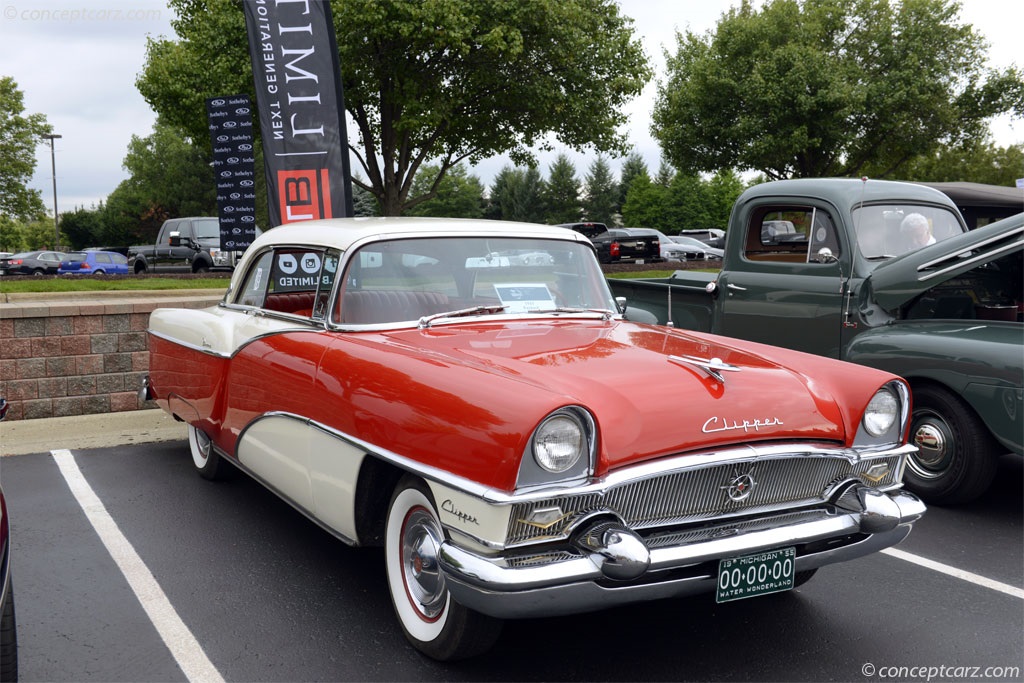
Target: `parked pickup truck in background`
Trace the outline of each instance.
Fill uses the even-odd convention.
[[[218,218],[212,217],[186,217],[167,220],[161,227],[154,245],[133,246],[128,249],[129,265],[133,273],[158,272],[206,272],[216,269],[233,269],[243,252],[224,251],[220,249],[220,230]]]
[[[827,356],[886,370],[909,379],[914,396],[910,438],[920,450],[908,463],[907,485],[930,503],[966,502],[982,494],[994,478],[999,455],[1010,450],[1021,455],[1024,430],[1024,325],[1021,320],[1024,303],[1024,213],[969,232],[953,202],[937,190],[907,183],[849,179],[801,179],[767,183],[745,190],[732,210],[721,272],[676,271],[671,278],[638,280],[609,279],[613,293],[626,300],[626,316],[634,319],[660,322]],[[916,232],[923,246],[913,243]]]

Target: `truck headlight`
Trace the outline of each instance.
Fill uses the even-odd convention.
[[[864,414],[862,422],[865,429],[871,436],[879,437],[889,432],[898,418],[900,411],[900,403],[896,396],[886,387],[877,391],[869,402]]]

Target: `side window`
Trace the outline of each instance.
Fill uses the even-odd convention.
[[[246,276],[241,290],[236,300],[236,304],[258,307],[271,312],[295,315],[322,320],[325,316],[330,295],[335,281],[339,259],[339,251],[313,248],[281,248],[263,254],[254,262]]]
[[[104,263],[108,264],[112,262],[108,254],[100,253],[96,254],[96,263]]]
[[[826,212],[813,207],[799,206],[781,206],[756,209],[751,215],[744,253],[748,260],[762,262],[818,264],[821,250],[827,248],[835,258],[840,256],[840,245],[834,223]]]
[[[247,274],[242,287],[234,303],[245,306],[262,307],[270,278],[270,272],[274,254],[271,250],[260,256],[253,264]]]

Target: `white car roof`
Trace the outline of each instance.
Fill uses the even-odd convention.
[[[267,230],[251,244],[249,251],[254,252],[269,245],[309,245],[336,248],[345,251],[357,242],[370,238],[397,238],[457,236],[531,237],[569,240],[582,243],[590,243],[586,238],[572,230],[563,227],[506,221],[471,219],[413,217],[363,217],[359,218],[339,218],[292,223]]]

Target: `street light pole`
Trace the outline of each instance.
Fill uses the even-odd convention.
[[[60,240],[59,235],[58,212],[57,203],[57,189],[55,167],[55,161],[54,140],[62,138],[60,134],[44,134],[42,137],[50,141],[51,153],[51,163],[53,182],[54,227],[55,229],[55,235],[54,250],[59,252],[59,244]]]

